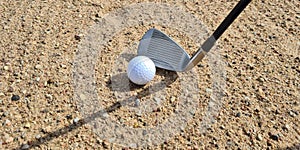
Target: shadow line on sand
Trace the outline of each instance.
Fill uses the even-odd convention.
[[[102,117],[104,113],[111,113],[123,106],[134,102],[134,97],[130,97],[126,99],[125,100],[119,101],[108,107],[102,110],[100,110],[96,112],[85,118],[81,119],[77,122],[56,130],[52,132],[48,133],[40,138],[32,141],[27,142],[27,145],[22,144],[19,148],[15,148],[16,150],[27,149],[32,149],[37,147],[52,140],[68,133],[79,128],[80,127],[91,122],[97,118]],[[132,83],[130,83],[130,90],[141,88],[139,89],[143,89],[139,92],[138,92],[136,97],[140,98],[161,90],[168,86],[177,80],[178,76],[176,72],[168,71],[161,69],[157,69],[157,75],[164,76],[165,78],[163,82],[165,82],[165,86],[156,86],[161,84],[159,83],[155,83],[155,84],[148,87],[144,86],[139,86]],[[124,73],[120,73],[112,77],[111,80],[119,76],[124,76]],[[114,90],[111,86],[109,82],[107,85],[113,92]],[[149,88],[155,89],[153,90],[155,91],[152,90],[150,94],[149,92]],[[156,88],[156,87],[160,87],[161,88]]]

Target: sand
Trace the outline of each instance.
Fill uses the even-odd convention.
[[[208,35],[212,33],[238,1],[152,1],[150,2],[161,5],[179,8],[195,18],[179,18],[179,10],[174,10],[176,23],[172,26],[137,17],[128,19],[124,16],[124,26],[117,26],[119,20],[113,20],[104,26],[101,21],[116,12],[135,12],[130,7],[149,4],[144,1],[113,1],[103,2],[95,0],[77,1],[28,1],[0,1],[0,51],[0,149],[155,149],[300,149],[300,143],[300,29],[300,2],[296,0],[284,1],[275,0],[265,1],[253,1],[218,41],[211,54],[189,73],[179,73],[158,69],[156,78],[150,83],[142,87],[130,83],[126,77],[126,63],[135,56],[138,42],[146,31],[154,26],[170,36],[192,54]],[[121,140],[109,137],[125,127],[137,133],[128,134]],[[200,20],[202,24],[184,27],[179,24],[188,24],[193,19]],[[169,134],[147,141],[140,141],[160,133]],[[163,130],[155,130],[150,134],[151,129],[165,123]],[[85,55],[84,50],[96,50],[92,55]],[[191,34],[203,31],[198,40]],[[138,131],[145,131],[149,134],[137,135]],[[100,31],[109,33],[104,38]],[[84,60],[88,61],[87,66],[81,65]],[[111,36],[110,31],[119,31]],[[95,68],[88,68],[91,63]],[[140,144],[132,143],[135,139]],[[124,27],[132,23],[136,25]],[[142,106],[152,106],[147,109]]]

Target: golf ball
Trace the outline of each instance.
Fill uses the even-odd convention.
[[[128,78],[134,83],[140,85],[144,85],[153,79],[155,75],[156,71],[155,65],[153,61],[149,58],[145,56],[137,56],[130,61],[128,65],[127,72]]]

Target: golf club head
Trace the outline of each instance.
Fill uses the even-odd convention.
[[[145,33],[140,42],[138,48],[138,55],[141,56],[146,56],[150,58],[154,63],[156,67],[162,68],[168,70],[180,72],[186,71],[185,70],[190,61],[190,57],[188,53],[173,40],[165,34],[160,31],[156,29],[150,29]]]

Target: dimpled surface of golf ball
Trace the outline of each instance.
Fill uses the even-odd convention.
[[[153,61],[149,58],[145,56],[137,56],[130,61],[128,65],[127,72],[128,78],[134,83],[138,85],[144,85],[153,79],[155,75],[156,71],[155,65]]]

